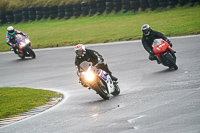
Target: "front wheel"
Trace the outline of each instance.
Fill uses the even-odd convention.
[[[29,45],[26,49],[29,54],[32,58],[35,58],[36,56],[34,52],[30,46]]]
[[[177,70],[178,68],[178,66],[176,64],[176,60],[171,54],[167,54],[166,53],[165,58],[168,62],[169,63],[169,67],[171,67],[175,69],[173,70]]]
[[[114,84],[115,90],[115,91],[111,93],[114,97],[115,96],[119,95],[120,91],[120,89],[118,85],[116,84]]]
[[[101,80],[95,84],[94,87],[94,88],[96,91],[104,100],[108,100],[110,98],[109,93],[106,86],[103,84]]]

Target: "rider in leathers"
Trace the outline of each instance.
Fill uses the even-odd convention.
[[[92,64],[97,66],[97,68],[99,68],[103,70],[108,73],[111,77],[112,80],[117,81],[118,79],[112,75],[112,73],[108,68],[108,66],[105,62],[104,64],[104,60],[103,58],[98,52],[90,49],[86,49],[84,45],[82,44],[78,44],[75,48],[76,57],[75,58],[75,65],[77,68],[77,74],[79,77],[80,71],[80,66],[78,66],[82,63],[81,62],[85,61],[92,62]],[[81,82],[84,87],[88,87],[82,82]],[[79,79],[80,81],[82,80],[80,79]]]
[[[154,40],[157,39],[161,38],[167,42],[168,42],[171,47],[172,47],[172,44],[168,38],[161,33],[157,31],[152,30],[148,24],[144,24],[141,29],[142,29],[143,33],[142,39],[142,43],[144,48],[149,54],[149,59],[151,60],[155,60],[158,58],[156,58],[154,53],[153,50],[152,45]],[[159,64],[160,62],[158,60],[157,60],[158,62]]]
[[[16,34],[20,34],[27,37],[27,35],[21,31],[16,30],[11,26],[10,25],[7,29],[6,40],[7,38],[7,43],[11,48],[11,50],[14,50],[15,54],[18,54],[16,50],[16,46],[15,37]]]

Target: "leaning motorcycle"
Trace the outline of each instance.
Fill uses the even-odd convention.
[[[96,66],[93,66],[91,62],[83,61],[80,65],[80,81],[85,84],[90,88],[88,89],[93,89],[98,94],[105,100],[109,99],[111,93],[114,96],[118,95],[120,93],[120,89],[117,83],[117,82],[112,80],[109,74],[102,70],[97,68]]]
[[[156,56],[158,61],[162,63],[163,65],[173,69],[176,70],[178,69],[178,66],[176,64],[176,57],[174,52],[170,46],[167,42],[160,38],[161,39],[155,39],[152,46],[153,48],[153,50]]]
[[[36,56],[34,52],[31,47],[31,41],[27,38],[29,37],[26,37],[20,34],[17,34],[15,37],[16,44],[15,48],[16,46],[16,50],[18,54],[18,55],[21,59],[25,59],[23,58],[28,57],[35,58]]]

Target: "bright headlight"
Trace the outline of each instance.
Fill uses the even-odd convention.
[[[95,76],[92,72],[87,72],[89,73],[86,73],[85,77],[87,81],[91,81],[94,80]]]

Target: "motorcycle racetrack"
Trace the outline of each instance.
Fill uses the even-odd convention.
[[[114,76],[118,77],[119,85],[121,92],[118,96],[112,97],[108,100],[104,100],[92,90],[83,87],[79,84],[74,63],[75,58],[74,47],[64,47],[41,49],[33,49],[36,55],[36,59],[26,58],[22,60],[11,51],[0,53],[0,87],[27,87],[39,89],[46,89],[62,93],[64,97],[61,102],[49,109],[36,115],[27,118],[5,126],[0,127],[0,133],[200,133],[200,43],[200,35],[194,35],[192,36],[186,36],[169,38],[173,44],[173,49],[177,51],[176,56],[179,69],[175,71],[153,61],[148,60],[148,55],[142,45],[140,40],[88,45],[86,47],[97,51],[103,56]]]

